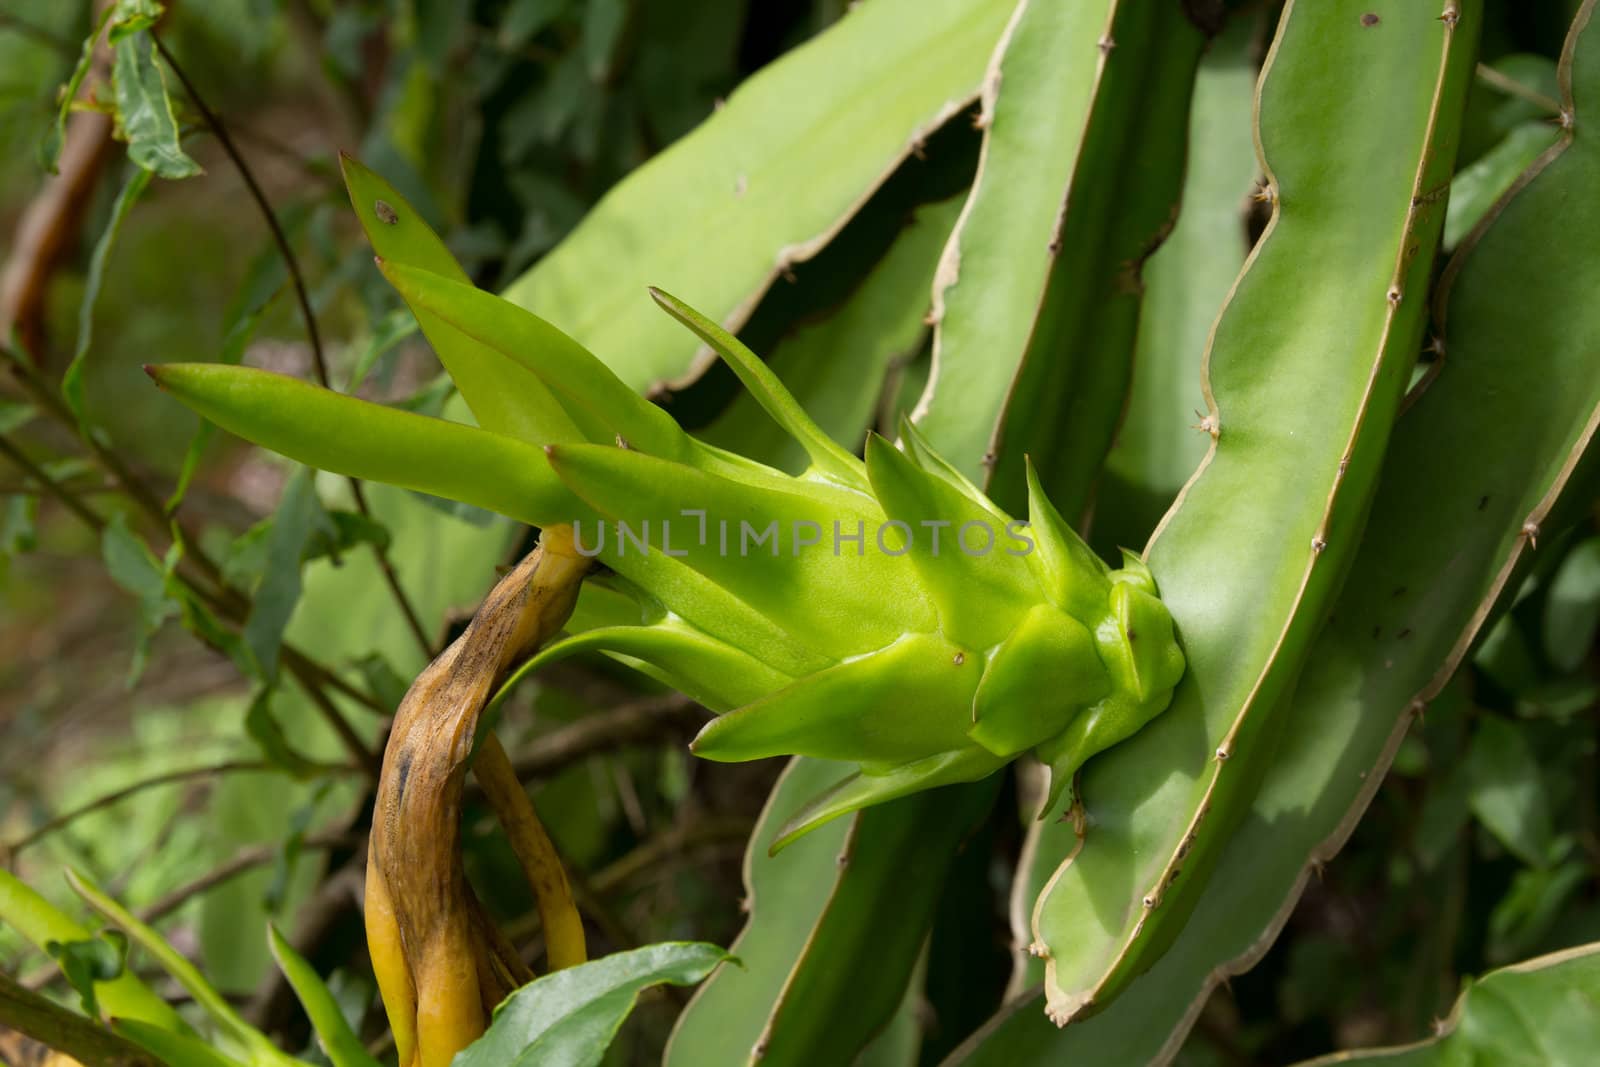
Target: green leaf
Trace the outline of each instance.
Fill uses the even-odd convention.
[[[569,0],[512,0],[505,8],[497,33],[498,43],[508,51],[522,47],[531,38],[562,15],[569,6]]]
[[[361,351],[353,361],[349,380],[345,388],[345,392],[353,392],[357,390],[378,360],[419,329],[418,324],[408,308],[396,308],[378,321]]]
[[[163,72],[156,59],[156,46],[147,31],[140,30],[115,41],[112,80],[121,128],[128,140],[129,159],[143,169],[163,178],[175,180],[191,177],[203,172],[201,167],[182,150],[178,127],[167,91]]]
[[[335,1067],[377,1067],[378,1063],[367,1051],[351,1027],[333,994],[309,962],[302,957],[274,926],[268,925],[269,948],[307,1014],[324,1050]]]
[[[85,926],[64,913],[7,870],[0,868],[0,920],[42,952],[50,943],[67,944],[83,943],[94,939],[94,934]],[[98,984],[95,993],[98,1004],[110,1017],[145,1020],[167,1030],[187,1030],[187,1026],[172,1007],[129,971],[123,970],[119,976]]]
[[[11,434],[30,423],[37,415],[37,410],[30,404],[3,399],[0,399],[0,434]]]
[[[1457,844],[1461,833],[1471,817],[1470,796],[1472,788],[1466,763],[1456,762],[1443,774],[1430,780],[1427,795],[1418,818],[1415,837],[1418,857],[1425,869],[1434,869]]]
[[[382,653],[374,651],[360,657],[354,664],[360,673],[367,688],[386,708],[397,709],[410,683],[399,673]]]
[[[1572,548],[1551,579],[1545,604],[1542,630],[1545,654],[1558,670],[1570,673],[1579,669],[1593,646],[1597,630],[1600,626],[1600,538],[1590,538]]]
[[[6,497],[0,508],[0,560],[7,560],[12,556],[34,550],[37,546],[37,522],[39,498],[31,495],[16,494]]]
[[[636,297],[649,284],[678,293],[727,329],[737,331],[771,283],[790,265],[815,255],[862,205],[871,191],[936,128],[961,111],[977,92],[985,63],[1012,5],[996,0],[873,0],[747,80],[698,128],[620,182],[567,239],[506,290],[506,297],[540,315],[602,358],[631,388],[643,392],[655,383],[695,377],[709,362],[697,356],[697,342]]]
[[[58,173],[59,157],[64,144],[66,123],[93,63],[95,50],[107,24],[117,10],[117,5],[113,4],[102,8],[88,36],[84,39],[76,62],[66,84],[62,87],[55,123],[41,147],[41,158],[46,170],[53,174]]]
[[[1586,945],[1497,970],[1466,986],[1446,1019],[1436,1025],[1434,1033],[1415,1044],[1391,1048],[1338,1053],[1302,1063],[1299,1067],[1358,1067],[1367,1063],[1387,1067],[1455,1067],[1472,1064],[1530,1067],[1589,1062],[1600,1039],[1600,946]]]
[[[221,1053],[202,1040],[133,1019],[118,1019],[113,1022],[113,1030],[158,1056],[168,1067],[245,1067],[244,1063]]]
[[[238,364],[268,308],[288,282],[287,263],[274,242],[269,242],[254,258],[247,269],[245,278],[227,311],[218,363]],[[213,425],[202,421],[196,428],[184,457],[174,490],[165,503],[167,513],[174,513],[185,497],[214,431]]]
[[[102,559],[113,582],[136,597],[139,607],[139,624],[138,637],[127,683],[130,689],[142,674],[148,659],[150,640],[165,622],[181,613],[181,604],[169,594],[166,572],[142,539],[132,532],[122,514],[117,512],[108,522],[102,535],[101,551]]]
[[[1489,917],[1486,956],[1491,962],[1506,962],[1524,956],[1542,944],[1549,944],[1556,925],[1567,911],[1568,905],[1588,881],[1590,872],[1586,863],[1577,860],[1538,868],[1525,868],[1516,873],[1509,889],[1496,904]]]
[[[381,523],[360,513],[342,510],[324,511],[320,510],[304,544],[301,557],[302,564],[329,557],[337,565],[348,550],[363,544],[387,547],[390,540],[389,531]],[[226,581],[240,589],[253,592],[262,580],[267,566],[269,546],[272,539],[276,515],[261,520],[233,540],[223,554],[220,563]]]
[[[731,958],[723,949],[704,943],[669,942],[618,953],[546,975],[516,991],[496,1009],[492,1023],[484,1036],[456,1056],[451,1067],[592,1067],[601,1063],[607,1048],[643,989],[663,983],[684,986],[700,982],[719,964]]]
[[[284,488],[265,541],[262,575],[243,632],[244,640],[259,668],[261,679],[270,683],[277,677],[278,659],[284,631],[300,597],[302,564],[314,535],[319,532],[331,541],[331,524],[317,497],[312,473],[302,466],[290,477]]]
[[[129,36],[154,27],[164,12],[164,5],[156,0],[118,0],[111,6],[109,40],[114,45]]]
[[[69,984],[78,995],[84,1013],[95,1020],[101,1017],[95,988],[100,983],[113,981],[123,974],[128,945],[126,937],[118,931],[109,931],[100,936],[63,942],[53,940],[46,943],[45,950],[55,961]]]
[[[136,168],[130,171],[113,204],[108,222],[97,241],[92,252],[79,311],[78,332],[73,356],[63,375],[61,386],[62,397],[86,434],[90,433],[85,408],[83,378],[85,363],[93,338],[93,314],[105,276],[106,267],[112,250],[128,213],[149,184],[151,176],[149,171]]]
[[[261,1032],[250,1026],[222,995],[206,980],[197,967],[171,946],[156,930],[137,919],[80,872],[68,870],[67,877],[71,888],[93,908],[151,955],[156,961],[230,1037],[247,1051],[250,1062],[258,1067],[288,1067],[298,1062],[279,1051]]]
[[[295,750],[286,737],[271,708],[273,689],[269,686],[259,690],[251,700],[245,716],[245,731],[268,761],[294,776],[308,779],[313,777],[322,769]]]
[[[1530,866],[1543,867],[1552,861],[1553,821],[1543,776],[1521,726],[1503,718],[1486,714],[1479,719],[1468,758],[1470,808],[1481,824],[1495,836],[1506,849]]]

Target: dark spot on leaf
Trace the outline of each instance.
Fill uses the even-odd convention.
[[[388,225],[395,225],[398,221],[398,216],[394,208],[384,200],[378,198],[374,205],[374,211],[378,219]]]
[[[1482,511],[1484,510],[1489,502],[1490,498],[1488,495],[1483,495],[1480,499],[1477,510]]]
[[[958,651],[953,658],[954,665],[959,666],[964,664],[965,658],[964,652],[960,652]]]
[[[1362,15],[1360,20],[1363,27],[1371,27],[1377,25],[1380,21],[1380,17],[1375,13],[1368,12]]]

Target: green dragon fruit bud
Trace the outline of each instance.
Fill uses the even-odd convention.
[[[982,778],[1031,751],[1052,769],[1047,812],[1087,758],[1133,734],[1166,706],[1185,663],[1147,567],[1131,554],[1113,571],[1084,544],[1045,497],[1030,463],[1028,521],[1002,512],[905,422],[898,445],[873,434],[861,460],[825,436],[765,364],[728,332],[669,294],[651,290],[657,302],[717,352],[771,417],[806,449],[811,466],[796,477],[700,442],[630,389],[582,346],[530,312],[471,286],[412,209],[375,174],[346,163],[353,199],[382,257],[382,269],[412,308],[482,428],[434,432],[439,421],[388,411],[349,397],[318,397],[320,420],[340,419],[336,435],[282,410],[285,403],[304,403],[307,388],[241,368],[167,366],[153,372],[163,387],[230,430],[308,463],[490,506],[535,525],[573,524],[579,551],[606,564],[604,575],[588,580],[565,638],[538,654],[525,672],[577,652],[602,651],[671,684],[720,713],[692,743],[696,755],[721,762],[800,754],[855,765],[859,769],[794,815],[773,848],[836,816],[924,789]],[[485,480],[530,460],[543,469]]]

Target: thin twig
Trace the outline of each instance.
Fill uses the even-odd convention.
[[[353,728],[315,679],[302,676],[294,667],[290,666],[291,673],[296,674],[296,680],[327,723],[335,732],[348,752],[358,761],[360,771],[375,781],[379,772],[379,757]]]
[[[53,478],[18,446],[6,436],[0,434],[0,454],[4,456],[24,474],[34,481],[43,493],[56,499],[63,504],[97,533],[103,529],[106,521],[91,509],[75,494]]]
[[[40,486],[21,483],[12,483],[8,484],[0,484],[0,496],[45,496],[50,494]],[[63,482],[63,486],[75,494],[81,496],[120,492],[120,487],[112,483],[106,483],[94,485],[76,486]]]
[[[213,869],[168,893],[140,911],[139,918],[146,923],[155,923],[197,896],[201,895],[251,870],[272,862],[279,856],[283,842],[271,842],[243,848]],[[300,851],[360,847],[364,835],[355,834],[344,828],[306,835],[299,845]]]
[[[298,259],[261,186],[218,114],[209,107],[192,81],[158,34],[150,34],[163,58],[183,86],[189,99],[240,175],[269,229],[290,276],[310,345],[316,377],[321,387],[332,388],[328,366],[315,316]],[[425,658],[432,659],[432,644],[392,565],[385,547],[373,543],[371,548],[399,609]],[[359,479],[348,478],[350,489],[359,514],[370,519],[371,513]]]
[[[692,849],[702,845],[720,845],[745,842],[754,830],[753,820],[737,817],[703,819],[677,825],[647,841],[601,869],[587,880],[589,888],[596,895],[610,894],[630,884],[643,873],[666,859],[681,858]],[[536,910],[506,925],[506,935],[515,941],[530,937],[541,928]]]
[[[674,695],[641,700],[606,712],[586,717],[532,740],[513,757],[513,765],[519,780],[549,776],[588,756],[642,742],[657,740],[663,735],[698,726],[707,718],[707,713],[687,697]]]
[[[1560,102],[1488,65],[1480,62],[1476,68],[1476,76],[1480,81],[1502,93],[1520,98],[1533,104],[1552,117],[1560,114],[1562,109]]]
[[[196,767],[163,773],[139,780],[53,817],[6,846],[0,846],[0,854],[10,857],[14,857],[43,838],[62,829],[80,818],[115,805],[126,799],[152,788],[240,771],[272,770],[274,766],[264,760],[249,761],[230,761],[202,767]]]

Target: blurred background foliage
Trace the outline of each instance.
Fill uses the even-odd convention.
[[[13,870],[71,909],[59,870],[75,864],[148,916],[289,1049],[305,1048],[308,1031],[267,957],[263,923],[274,916],[332,981],[367,1037],[382,1038],[357,912],[361,781],[317,697],[195,641],[154,561],[170,540],[59,425],[28,416],[7,384],[0,419],[32,457],[104,517],[125,516],[103,539],[0,462],[0,852]],[[335,381],[428,411],[451,403],[437,365],[375,269],[343,196],[336,152],[349,150],[394,182],[446,237],[479,285],[501,289],[562,239],[614,183],[703,120],[742,79],[842,16],[845,0],[174,0],[158,31],[250,165],[298,257]],[[143,380],[141,363],[232,358],[309,377],[314,358],[283,261],[244,180],[188,96],[169,84],[184,147],[205,173],[151,184],[113,233],[114,205],[132,167],[109,139],[90,164],[58,258],[31,266],[22,224],[44,195],[41,154],[95,7],[76,0],[6,0],[0,8],[0,225],[7,263],[45,272],[44,301],[15,327],[46,379],[60,378],[92,325],[82,364],[85,421],[159,498],[173,492],[190,453],[201,459],[178,513],[185,534],[262,602],[292,610],[284,637],[392,705],[425,656],[367,546],[379,541],[434,649],[520,548],[507,523],[375,486],[365,521],[340,479],[316,478],[316,505],[295,537],[281,503],[295,471],[270,457],[206,435]],[[1312,885],[1264,962],[1211,999],[1180,1063],[1281,1063],[1334,1048],[1415,1038],[1449,1007],[1463,975],[1600,937],[1599,534],[1592,514],[1564,541],[1545,544],[1514,608],[1410,738],[1349,845]],[[682,744],[699,722],[693,707],[600,663],[581,663],[522,690],[503,731],[609,948],[679,937],[728,943],[739,929],[743,844],[778,767],[695,763]],[[742,335],[789,377],[903,290],[921,288],[975,165],[978,136],[965,114],[928,139],[818,258],[796,267],[764,297]],[[1452,243],[1556,134],[1544,105],[1574,1],[1495,0],[1468,117],[1446,241]],[[927,990],[925,1063],[952,1047],[999,1002],[1010,947],[1002,910],[1020,834],[1001,822],[970,842],[947,888],[931,949],[962,985]],[[1254,232],[1248,69],[1236,67],[1202,90],[1195,148],[1229,184],[1189,226],[1224,261],[1241,262]],[[925,373],[927,329],[904,314],[873,331],[871,378],[820,385],[820,422],[865,404],[888,424],[914,401]],[[714,371],[668,399],[682,422],[758,455],[763,446],[728,374]],[[466,817],[469,871],[516,936],[533,929],[512,860],[481,809]],[[1142,541],[1166,504],[1116,496],[1119,473],[1139,459],[1113,454],[1100,503],[1103,548]],[[680,1001],[662,994],[647,1001],[610,1054],[613,1062],[654,1062]],[[0,968],[65,997],[46,962],[0,928]],[[1272,5],[1255,3],[1235,18],[1257,63]],[[341,698],[337,710],[370,742],[382,717]],[[1183,227],[1151,264],[1152,287],[1188,247]],[[158,783],[86,814],[80,807],[146,781]],[[1190,314],[1169,343],[1203,345]]]

